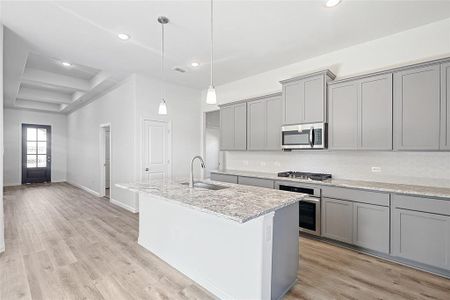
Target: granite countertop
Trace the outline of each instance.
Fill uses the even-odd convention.
[[[235,170],[218,170],[211,173],[243,176],[282,181],[289,181],[327,186],[331,186],[349,188],[368,190],[373,191],[386,192],[400,194],[422,196],[431,197],[446,198],[446,200],[450,200],[450,188],[413,185],[390,183],[370,181],[351,180],[339,179],[331,179],[323,181],[318,181],[302,179],[282,177],[278,177],[276,173],[269,173]]]
[[[298,193],[294,193],[271,189],[226,183],[208,180],[201,181],[227,187],[227,188],[219,190],[209,190],[202,188],[189,188],[189,186],[180,184],[183,182],[188,182],[188,180],[179,179],[171,180],[165,180],[153,180],[149,183],[135,183],[117,184],[115,186],[133,191],[146,193],[164,198],[169,201],[174,202],[195,209],[220,216],[240,223],[244,223],[258,217],[295,203],[303,199],[307,195]]]

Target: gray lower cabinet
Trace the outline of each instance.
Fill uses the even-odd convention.
[[[324,70],[316,73],[281,81],[283,88],[282,87],[283,101],[282,120],[283,124],[296,124],[307,123],[326,122],[326,118],[327,114],[326,109],[326,90],[327,82],[334,79],[335,75],[328,70]]]
[[[441,124],[440,119],[441,115],[440,78],[440,64],[433,64],[435,65],[421,66],[397,72],[394,75],[394,150],[439,150],[440,146],[440,128]]]
[[[281,95],[277,94],[266,97],[248,101],[247,106],[247,150],[277,150],[281,149]]]
[[[443,269],[450,270],[450,201],[446,200],[440,200],[428,198],[393,195],[392,217],[392,254],[398,257],[414,261]]]
[[[384,193],[337,187],[322,187],[322,236],[368,249],[388,254],[390,250],[390,194]]]
[[[329,97],[329,144],[331,149],[342,150],[392,150],[392,73],[346,81],[334,84],[330,84],[328,93]]]
[[[258,178],[242,176],[239,176],[238,179],[238,184],[247,185],[252,186],[269,188],[273,189],[274,187],[274,181],[269,179]]]
[[[385,253],[389,253],[390,249],[390,214],[389,207],[380,206],[361,203],[353,203],[353,244],[361,247]]]
[[[446,63],[441,65],[441,140],[440,138],[441,143],[440,146],[441,150],[450,150],[450,63]]]
[[[238,182],[238,176],[234,175],[225,174],[211,173],[210,178],[211,180],[224,182],[237,184]]]
[[[352,243],[353,239],[353,204],[351,201],[347,201],[322,197],[322,215],[321,213],[322,236],[336,240],[348,243]]]
[[[220,125],[221,135],[220,150],[246,150],[247,142],[247,108],[246,103],[240,103],[236,104],[233,104],[220,107]]]

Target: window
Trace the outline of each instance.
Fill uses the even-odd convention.
[[[47,167],[47,129],[43,128],[32,128],[28,127],[26,131],[26,146],[27,144],[26,153],[26,164],[27,168],[43,168]]]

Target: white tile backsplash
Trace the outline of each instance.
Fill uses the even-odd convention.
[[[365,151],[326,151],[302,151],[284,152],[262,151],[241,151],[225,152],[225,168],[230,169],[263,172],[275,172],[292,170],[301,171],[331,173],[335,179],[353,179],[433,186],[450,187],[450,152],[387,152]],[[375,172],[371,171],[374,166]]]

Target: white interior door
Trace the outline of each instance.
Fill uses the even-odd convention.
[[[167,122],[146,120],[145,119],[143,129],[143,156],[142,181],[148,181],[155,178],[165,178],[170,176],[169,133],[169,127]]]
[[[105,128],[105,173],[105,188],[108,189],[110,188],[110,132],[109,128]]]

